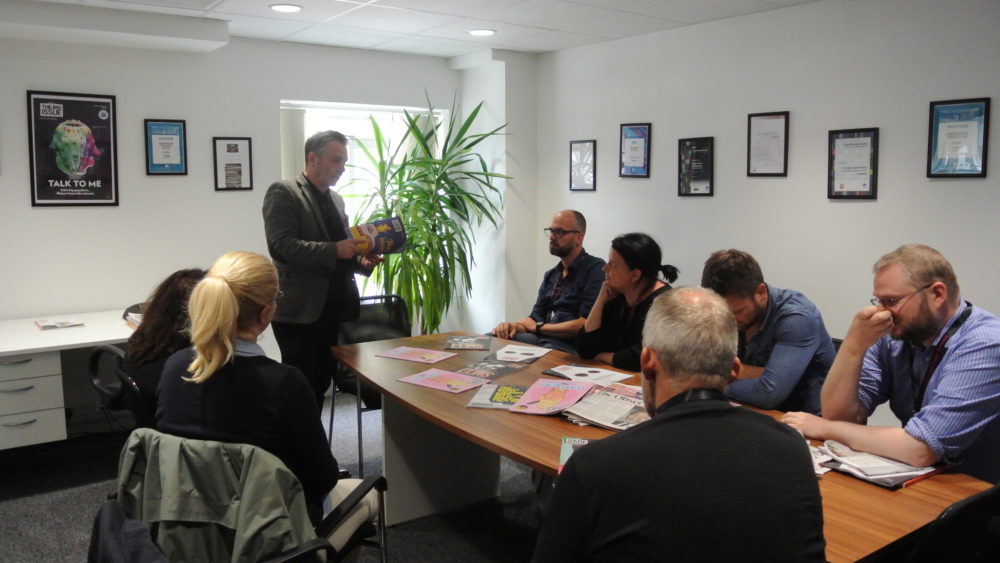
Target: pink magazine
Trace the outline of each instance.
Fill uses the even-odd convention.
[[[432,368],[419,373],[397,379],[400,381],[435,389],[447,391],[453,393],[459,393],[473,388],[478,387],[487,382],[487,380],[472,376]]]
[[[595,384],[584,382],[544,379],[538,379],[509,410],[516,413],[533,414],[551,414],[559,412],[571,406],[581,399]]]
[[[456,353],[402,346],[382,353],[376,354],[376,356],[380,357],[405,360],[431,364],[457,355]]]

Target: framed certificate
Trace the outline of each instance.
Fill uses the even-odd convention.
[[[253,190],[252,172],[251,137],[213,137],[215,178],[215,191]]]
[[[574,191],[596,191],[596,140],[579,140],[570,142],[570,175],[569,190]]]
[[[828,199],[876,199],[877,190],[878,145],[878,128],[868,128],[866,129],[834,130],[828,132]]]
[[[953,178],[958,177],[986,177],[987,166],[990,98],[971,99],[931,102],[929,124],[927,170],[927,177]]]
[[[115,206],[119,205],[117,179],[115,96],[33,91],[27,91],[31,190],[32,206]]]
[[[187,175],[186,130],[186,122],[182,120],[144,119],[146,150],[146,175]]]
[[[789,111],[777,112],[752,114],[748,114],[747,163],[747,176],[778,177],[787,177],[788,138],[789,126]]]
[[[650,157],[651,123],[646,123],[620,124],[620,158],[619,177],[639,177],[648,178],[650,174]]]
[[[714,196],[714,137],[702,137],[698,138],[678,139],[678,196]]]

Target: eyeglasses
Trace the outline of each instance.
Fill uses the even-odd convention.
[[[875,306],[880,306],[886,309],[892,309],[910,297],[931,287],[934,282],[932,282],[923,286],[916,290],[908,294],[897,297],[886,297],[880,298],[876,297],[871,299],[870,303]]]
[[[567,230],[556,228],[543,228],[543,233],[548,237],[555,236],[553,237],[560,238],[571,233],[580,233],[583,231],[577,230]]]

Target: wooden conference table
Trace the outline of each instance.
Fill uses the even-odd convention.
[[[457,370],[484,357],[488,351],[456,351],[458,355],[431,365],[377,357],[377,353],[404,346],[441,350],[447,337],[464,333],[446,333],[333,347],[335,357],[381,391],[388,400],[383,401],[383,467],[390,486],[385,498],[389,525],[460,508],[499,495],[499,455],[549,474],[557,474],[559,448],[562,436],[598,439],[611,435],[609,430],[574,425],[561,416],[539,416],[516,414],[498,409],[472,409],[464,407],[475,391],[454,394],[396,381],[400,378],[432,368]],[[987,483],[962,474],[940,474],[899,491],[892,491],[831,471],[819,479],[823,503],[828,561],[856,561],[889,546],[890,550],[937,517],[946,506],[991,486]],[[545,369],[569,363],[597,364],[554,350],[521,371],[498,378],[499,382],[530,386]],[[492,351],[512,342],[493,338]],[[776,417],[781,414],[774,411],[760,411]],[[733,460],[734,470],[738,470],[740,460]],[[637,378],[624,383],[638,384]]]

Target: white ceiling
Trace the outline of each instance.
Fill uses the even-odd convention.
[[[30,0],[36,3],[55,3],[227,21],[230,36],[390,51],[447,57],[493,48],[537,53],[557,50],[664,30],[692,24],[766,11],[818,0]],[[302,11],[294,14],[280,14],[269,9],[269,5],[280,2],[302,5]],[[497,30],[493,37],[472,37],[467,32],[478,27]]]

